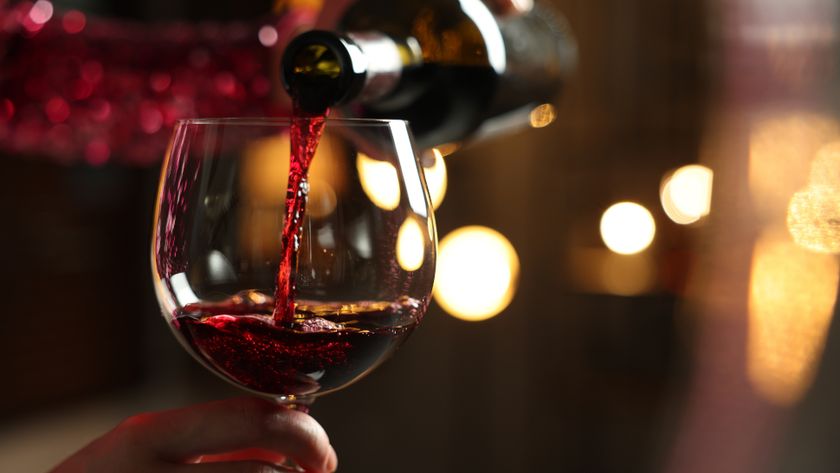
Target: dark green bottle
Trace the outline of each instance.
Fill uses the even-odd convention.
[[[496,18],[480,0],[360,0],[346,12],[337,31],[312,31],[301,34],[288,45],[282,60],[283,84],[304,112],[319,113],[328,107],[341,106],[349,116],[377,118],[399,118],[409,120],[419,147],[425,148],[493,133],[528,123],[530,112],[539,105],[553,102],[576,62],[576,48],[566,23],[556,15],[538,6],[525,15],[509,18]]]

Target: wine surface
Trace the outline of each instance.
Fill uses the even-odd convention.
[[[386,359],[411,333],[421,320],[425,308],[420,301],[406,298],[393,302],[342,303],[310,305],[299,300],[293,321],[276,322],[272,317],[273,301],[269,297],[250,293],[219,304],[190,304],[172,319],[173,328],[197,358],[223,377],[247,389],[272,396],[297,397],[319,395],[345,386],[360,378]]]

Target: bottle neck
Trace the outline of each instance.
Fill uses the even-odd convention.
[[[399,44],[388,36],[377,32],[362,32],[338,33],[314,30],[300,35],[291,42],[284,53],[282,61],[282,74],[283,84],[302,111],[312,113],[321,113],[330,107],[351,102],[372,102],[390,93],[397,87],[403,71],[406,66],[418,61],[419,49],[403,44]]]

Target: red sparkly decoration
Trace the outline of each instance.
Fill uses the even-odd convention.
[[[93,166],[113,162],[134,165],[150,165],[162,158],[172,126],[179,118],[235,116],[274,116],[286,113],[287,109],[279,87],[275,87],[279,57],[278,49],[300,26],[312,24],[316,11],[309,9],[296,9],[277,17],[249,23],[203,24],[172,23],[151,25],[90,17],[77,10],[58,12],[48,0],[10,3],[0,0],[0,117],[0,153],[46,157],[62,163],[85,162]]]

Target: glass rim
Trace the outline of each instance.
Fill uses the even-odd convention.
[[[262,125],[266,126],[275,125],[290,125],[294,118],[288,116],[284,117],[224,117],[202,118],[185,118],[176,120],[175,126],[192,125]],[[328,126],[330,123],[338,125],[353,126],[388,126],[393,123],[400,123],[408,127],[408,121],[400,119],[353,118],[335,117],[327,117],[325,120]]]

